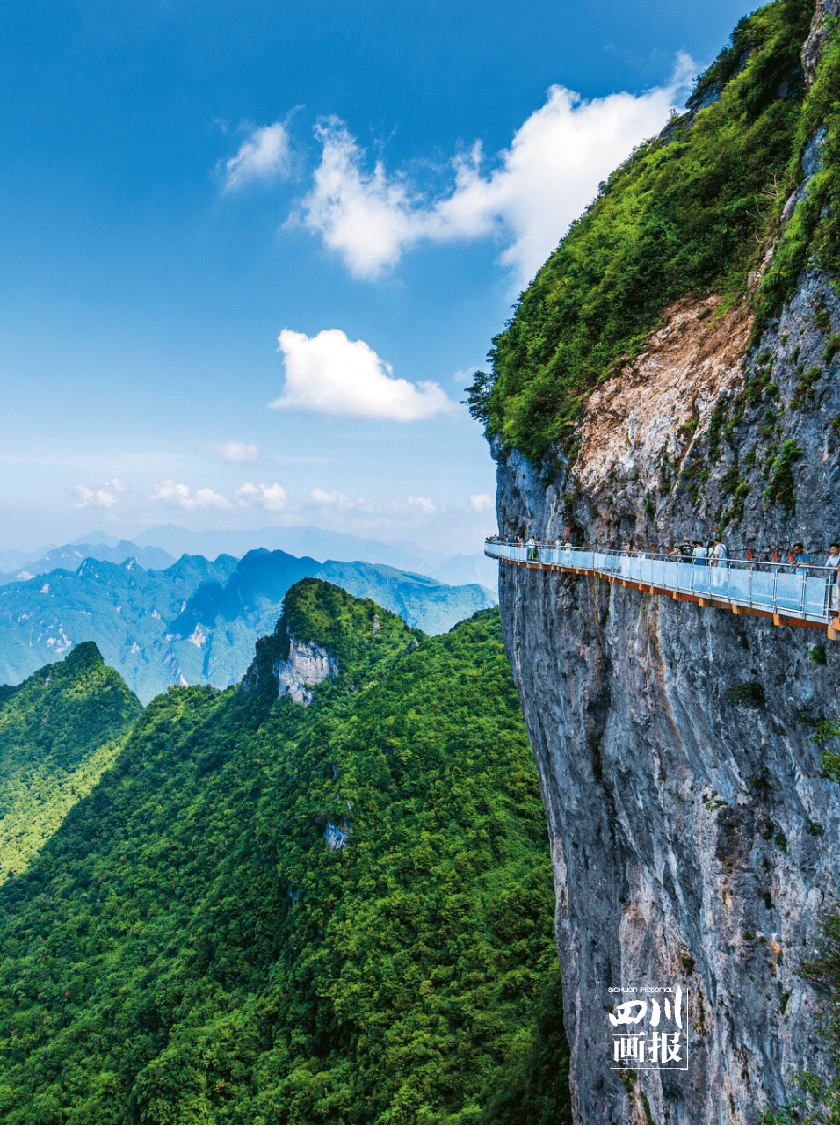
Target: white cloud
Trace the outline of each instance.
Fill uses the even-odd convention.
[[[408,496],[407,501],[409,508],[418,510],[424,515],[431,516],[437,511],[438,507],[429,497],[414,497]]]
[[[334,512],[338,510],[383,517],[401,514],[431,516],[442,509],[430,497],[417,497],[409,496],[402,500],[381,501],[363,498],[353,499],[338,491],[326,491],[315,487],[306,498],[305,504]]]
[[[558,243],[569,226],[596,194],[597,186],[644,139],[659,131],[687,87],[696,65],[682,53],[670,84],[635,95],[623,92],[588,101],[561,86],[550,87],[546,103],[532,114],[514,135],[510,148],[498,153],[494,170],[487,172],[480,142],[453,160],[454,188],[448,195],[425,199],[403,173],[389,174],[380,160],[371,172],[365,166],[365,152],[336,117],[315,128],[323,153],[311,188],[290,220],[320,234],[326,247],[341,254],[352,275],[371,279],[395,264],[407,249],[423,240],[439,243],[494,236],[507,243],[501,260],[513,268],[520,283],[528,282]]]
[[[256,485],[250,482],[244,482],[242,487],[235,492],[234,496],[240,506],[255,505],[269,511],[281,511],[286,505],[287,497],[285,489],[276,482],[269,486],[262,483]]]
[[[216,445],[211,448],[221,459],[229,463],[246,463],[255,461],[259,456],[259,448],[255,445],[249,445],[235,440],[222,445]]]
[[[107,509],[117,504],[122,493],[126,492],[128,488],[115,477],[110,481],[100,486],[90,488],[83,485],[78,485],[70,491],[76,498],[73,507],[82,508],[90,506],[96,506]]]
[[[469,508],[475,512],[481,512],[493,508],[493,500],[489,494],[477,494],[469,496]]]
[[[310,503],[326,507],[330,507],[351,508],[360,502],[355,502],[341,492],[335,491],[328,492],[316,487],[309,495],[307,499]]]
[[[290,148],[287,127],[278,121],[270,125],[254,129],[242,144],[237,154],[225,163],[225,175],[224,192],[232,192],[256,180],[267,183],[286,178],[290,170]]]
[[[202,508],[210,508],[229,509],[233,507],[230,501],[210,488],[200,489],[194,493],[185,485],[170,479],[165,481],[152,483],[152,491],[149,495],[150,499],[175,504],[187,509]]]
[[[279,346],[285,357],[286,381],[283,394],[269,405],[272,409],[297,410],[337,416],[349,416],[413,421],[456,409],[437,383],[425,381],[414,384],[404,379],[393,379],[391,369],[363,340],[352,341],[339,329],[324,330],[313,337],[286,329],[279,335]]]

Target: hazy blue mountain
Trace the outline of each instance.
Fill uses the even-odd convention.
[[[28,563],[42,558],[46,553],[55,548],[56,544],[49,544],[33,552],[28,552],[17,550],[0,551],[0,574],[14,572],[22,568]]]
[[[438,581],[451,584],[480,583],[496,592],[498,584],[498,563],[484,555],[483,552],[472,554],[458,554],[450,558],[436,568],[433,575]]]
[[[61,569],[0,587],[0,683],[17,684],[82,641],[95,641],[106,663],[116,669],[144,703],[172,685],[211,684],[220,688],[239,681],[246,670],[257,638],[273,630],[287,589],[303,577],[319,577],[339,585],[357,597],[370,597],[429,634],[444,632],[476,611],[495,604],[494,594],[478,585],[447,586],[425,576],[381,565],[297,558],[285,552],[260,549],[238,561],[231,555],[221,555],[212,563],[202,556],[184,556],[167,569],[147,570],[133,559],[118,563],[88,558],[75,571]]]
[[[70,544],[50,550],[35,561],[27,563],[18,570],[0,576],[0,584],[17,581],[24,581],[60,568],[74,571],[87,558],[116,563],[121,563],[132,557],[146,569],[165,569],[176,561],[174,557],[162,549],[154,547],[141,547],[129,540],[120,540],[111,545],[95,543]]]
[[[142,546],[157,546],[177,557],[183,554],[202,554],[211,559],[222,552],[241,557],[255,549],[280,550],[298,556],[309,556],[318,560],[363,561],[384,564],[406,570],[427,572],[422,550],[411,551],[396,545],[308,526],[278,527],[265,527],[255,530],[230,530],[195,532],[172,524],[147,530],[134,537],[134,542]]]
[[[110,547],[115,547],[121,542],[119,538],[111,535],[100,530],[93,530],[90,532],[82,535],[69,542],[73,545],[77,545],[87,543],[103,544]]]
[[[223,552],[240,557],[254,549],[280,550],[299,556],[309,556],[315,559],[380,564],[425,575],[447,584],[479,583],[495,591],[497,586],[497,564],[485,557],[483,551],[452,556],[425,548],[409,540],[394,540],[387,543],[309,526],[266,527],[253,531],[236,530],[195,532],[173,525],[150,529],[135,536],[133,542],[139,545],[161,547],[175,557],[185,554],[202,554],[211,559]]]
[[[18,684],[42,666],[62,657],[78,642],[95,641],[106,664],[118,670],[134,692],[145,702],[173,683],[200,683],[203,658],[194,646],[182,641],[183,659],[167,625],[175,619],[203,581],[226,581],[238,564],[232,556],[222,556],[212,564],[202,557],[183,557],[166,571],[145,570],[132,560],[117,564],[87,558],[76,571],[58,569],[30,580],[0,586],[0,683]],[[181,670],[182,662],[191,679]]]
[[[356,598],[369,598],[399,614],[409,625],[418,627],[428,634],[435,635],[446,632],[457,622],[469,617],[477,611],[495,604],[496,598],[493,592],[476,583],[464,585],[445,585],[425,575],[402,572],[381,564],[351,563],[328,561],[320,568],[315,577],[323,579],[341,587]]]

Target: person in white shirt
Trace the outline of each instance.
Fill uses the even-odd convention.
[[[715,539],[712,553],[714,560],[714,566],[727,566],[728,554],[726,547],[720,540],[721,539]]]
[[[700,541],[694,541],[693,552],[693,561],[695,565],[707,565],[706,558],[707,554],[707,550]]]
[[[834,543],[830,545],[830,552],[825,564],[826,567],[834,569],[835,573],[834,582],[837,578],[837,572],[840,567],[840,545]]]

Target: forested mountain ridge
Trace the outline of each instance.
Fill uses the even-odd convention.
[[[15,689],[5,688],[0,696],[0,880],[23,871],[39,848],[46,842],[75,803],[85,796],[113,763],[126,736],[142,710],[139,702],[113,670],[105,666],[94,644],[88,643],[78,646],[63,662],[46,666]]]
[[[501,642],[497,610],[486,611],[431,639],[369,600],[359,601],[332,585],[308,578],[290,589],[276,630],[261,641],[244,685],[220,693],[210,687],[172,688],[146,708],[115,765],[69,815],[28,872],[0,888],[0,1113],[6,1122],[244,1122],[569,1121],[565,1047],[551,915],[551,873],[536,775]],[[288,655],[292,637],[328,648],[338,671],[316,689],[309,708],[280,697],[274,667]]]
[[[117,563],[122,563],[131,558],[145,569],[164,569],[176,563],[175,558],[159,548],[142,548],[130,541],[121,540],[113,547],[99,543],[75,543],[49,550],[40,558],[12,571],[0,572],[0,585],[12,582],[21,582],[58,569],[75,570],[87,559]]]
[[[0,587],[0,682],[18,683],[42,664],[66,652],[77,642],[95,640],[106,662],[116,669],[144,703],[173,684],[209,684],[224,688],[239,681],[248,665],[257,638],[274,628],[287,588],[302,577],[315,575],[336,582],[355,595],[370,596],[429,633],[442,632],[461,619],[495,602],[493,594],[476,584],[452,588],[423,576],[365,563],[325,563],[260,548],[238,560],[222,554],[213,563],[201,556],[184,556],[165,571],[145,570],[132,558],[118,564],[87,558],[76,571],[56,570],[23,583],[11,583]]]

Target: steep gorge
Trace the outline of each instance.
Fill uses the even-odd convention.
[[[749,1123],[789,1101],[802,1070],[833,1082],[833,1067],[817,1028],[820,994],[801,966],[818,951],[822,925],[840,897],[840,786],[824,772],[815,728],[840,722],[840,648],[822,632],[793,628],[572,575],[501,564],[500,591],[504,636],[540,775],[555,874],[556,920],[576,1119],[583,1122]],[[498,469],[499,530],[544,540],[621,544],[632,538],[642,550],[722,531],[731,552],[767,555],[800,539],[818,553],[840,534],[840,300],[837,293],[837,4],[803,5],[778,1],[740,23],[731,46],[701,80],[687,112],[616,173],[525,294],[510,327],[494,342],[494,372],[479,376],[471,392],[473,412],[485,422]],[[607,1013],[618,999],[610,990],[681,986],[687,1000],[688,1070],[618,1066]],[[666,199],[665,161],[678,166],[670,180],[705,184],[696,215],[645,203],[626,245],[643,246],[651,229],[683,231],[690,261],[676,238],[659,275],[619,242],[609,216],[646,187]],[[736,150],[755,160],[755,176],[729,198]],[[613,285],[614,309],[599,311],[599,292]],[[584,262],[602,255],[597,280],[586,280]],[[729,224],[730,242],[715,243],[715,224]],[[578,307],[560,308],[577,286]],[[762,137],[751,154],[745,137]]]

